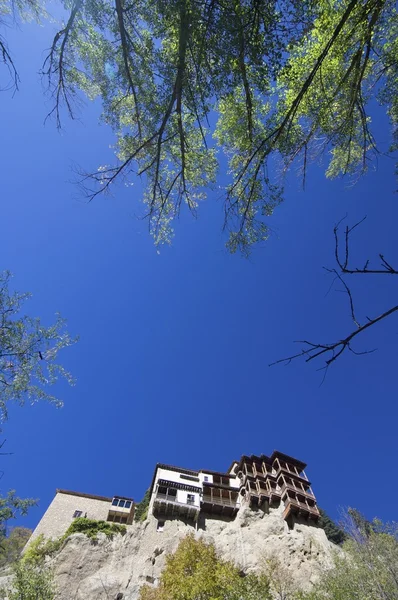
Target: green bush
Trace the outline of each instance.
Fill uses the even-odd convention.
[[[150,499],[150,489],[148,489],[145,493],[144,497],[140,503],[136,504],[135,508],[134,519],[137,522],[142,522],[146,520],[148,514],[148,510]]]
[[[39,565],[43,563],[46,556],[49,556],[59,550],[64,540],[64,536],[54,540],[45,540],[44,535],[40,535],[29,544],[21,560],[22,564],[23,563],[34,565]]]
[[[328,540],[340,546],[348,537],[346,533],[334,523],[334,522],[327,514],[323,509],[319,508],[319,510],[321,517],[318,522],[318,523],[324,530]]]
[[[76,518],[72,523],[62,538],[65,539],[69,536],[75,533],[83,533],[91,539],[95,539],[100,532],[104,533],[108,538],[112,538],[114,534],[119,534],[124,535],[127,530],[125,525],[104,521],[88,519],[83,517],[81,518]]]
[[[13,578],[12,583],[8,586],[0,589],[0,597],[10,600],[54,600],[56,596],[56,592],[53,574],[50,569],[42,565],[34,564],[21,560],[13,565]]]
[[[59,550],[66,539],[71,535],[75,533],[84,533],[89,539],[96,539],[98,533],[103,532],[108,538],[112,538],[116,534],[125,535],[127,526],[109,522],[93,520],[85,518],[76,518],[68,528],[64,535],[54,540],[53,539],[45,540],[43,535],[38,536],[28,547],[21,561],[35,565],[41,564],[46,556],[50,556]]]

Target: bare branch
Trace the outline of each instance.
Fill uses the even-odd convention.
[[[367,259],[363,268],[348,268],[349,258],[349,252],[350,234],[360,225],[365,221],[366,216],[349,228],[348,224],[345,229],[344,240],[344,260],[340,259],[339,236],[339,227],[344,218],[338,222],[334,228],[335,248],[335,259],[342,274],[383,274],[398,275],[398,270],[392,267],[387,261],[382,254],[379,254],[382,268],[380,269],[369,269],[368,266],[370,261]]]
[[[355,354],[366,354],[376,351],[374,350],[360,352],[354,351],[351,347],[351,343],[354,338],[365,330],[398,311],[398,304],[375,318],[370,320],[364,325],[358,328],[342,339],[333,343],[320,344],[307,341],[297,342],[307,345],[300,352],[285,358],[273,362],[268,366],[271,366],[282,363],[289,364],[293,359],[305,357],[305,361],[309,362],[315,359],[326,355],[325,365],[328,366],[337,360],[346,349],[348,349]]]
[[[18,87],[20,79],[14,63],[12,58],[6,46],[6,44],[0,36],[0,54],[1,60],[7,68],[11,77],[12,82],[10,86],[1,89],[3,91],[14,88],[15,91],[18,91],[19,87]]]
[[[74,119],[74,113],[72,107],[72,91],[68,85],[67,79],[65,57],[68,41],[75,22],[76,17],[79,11],[82,6],[83,0],[75,0],[65,28],[57,32],[53,40],[53,42],[48,54],[43,64],[42,75],[47,76],[50,89],[54,87],[53,95],[55,103],[53,108],[48,114],[46,119],[51,117],[55,112],[57,126],[60,130],[61,126],[61,119],[60,115],[61,103],[65,103],[70,118]],[[53,85],[53,77],[56,75],[57,82]]]
[[[305,340],[298,341],[297,343],[303,344],[301,351],[285,358],[277,360],[269,365],[270,366],[277,364],[289,364],[294,360],[300,358],[304,358],[306,363],[318,358],[323,358],[325,362],[323,369],[325,369],[325,375],[328,368],[335,361],[347,350],[356,355],[362,355],[372,353],[376,349],[359,351],[352,348],[352,343],[358,335],[362,333],[374,325],[387,318],[398,311],[398,305],[396,305],[374,318],[366,317],[367,321],[362,326],[356,316],[353,297],[350,288],[344,280],[342,275],[347,274],[398,274],[398,273],[384,257],[381,253],[379,256],[381,261],[382,269],[377,270],[368,268],[369,261],[367,260],[363,269],[352,269],[348,268],[350,235],[365,219],[365,217],[350,227],[346,225],[344,235],[344,259],[340,258],[339,237],[339,227],[346,216],[338,222],[333,231],[335,242],[335,258],[339,271],[335,268],[331,269],[325,267],[325,270],[335,276],[334,281],[338,280],[344,287],[343,291],[347,294],[349,301],[351,317],[356,327],[356,329],[343,338],[331,343],[322,343]]]

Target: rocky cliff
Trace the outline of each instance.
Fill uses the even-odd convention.
[[[328,541],[322,528],[299,521],[290,529],[282,517],[283,506],[276,508],[270,508],[267,512],[242,507],[234,520],[229,521],[216,518],[203,518],[196,527],[180,520],[167,520],[162,533],[156,530],[157,521],[151,516],[143,523],[131,525],[125,536],[118,535],[112,540],[106,538],[104,534],[99,535],[98,540],[94,542],[82,534],[76,534],[67,539],[62,549],[50,562],[55,570],[60,600],[137,600],[141,586],[145,583],[156,584],[165,563],[165,555],[176,550],[180,540],[189,533],[214,543],[222,558],[232,561],[246,572],[259,569],[267,558],[276,557],[290,572],[297,585],[307,589],[317,578],[321,571],[331,566],[333,553],[336,547]]]

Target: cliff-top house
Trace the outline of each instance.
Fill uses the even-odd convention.
[[[149,513],[155,517],[157,530],[162,531],[166,519],[179,518],[197,523],[200,515],[209,517],[214,516],[233,518],[242,506],[259,507],[277,507],[282,502],[284,506],[283,517],[291,527],[297,517],[316,522],[320,516],[310,482],[304,471],[306,464],[299,460],[275,450],[271,456],[261,455],[242,456],[239,461],[233,461],[229,469],[225,472],[206,470],[192,470],[164,464],[157,464],[154,473],[150,490]],[[41,534],[47,538],[56,538],[64,533],[75,518],[79,517],[116,522],[130,526],[133,522],[135,504],[133,499],[121,496],[105,497],[59,489],[50,505],[32,535],[31,540]]]

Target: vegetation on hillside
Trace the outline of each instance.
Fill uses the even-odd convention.
[[[17,561],[24,547],[32,534],[32,530],[24,527],[14,527],[10,532],[8,536],[0,540],[0,568],[13,563]]]
[[[135,505],[134,520],[138,522],[141,522],[146,520],[148,512],[148,509],[150,501],[150,489],[148,489],[145,493],[143,498],[140,502]]]
[[[310,592],[302,592],[294,583],[293,575],[287,566],[281,563],[278,557],[271,557],[264,561],[263,569],[261,573],[245,575],[232,564],[218,556],[214,546],[189,536],[181,541],[176,552],[166,558],[166,565],[157,588],[145,585],[141,588],[140,600],[289,600],[398,600],[398,528],[396,524],[386,525],[376,519],[371,524],[356,511],[347,514],[345,521],[346,530],[343,546],[343,553],[336,551],[334,557],[334,567],[324,572],[319,581]]]
[[[200,540],[195,540],[193,536],[189,535],[181,541],[176,552],[166,557],[166,566],[160,578],[159,586],[155,588],[145,585],[140,589],[140,600],[214,600],[218,599],[239,600],[272,600],[267,576],[250,574],[244,577],[236,566],[224,560],[218,556],[213,545]]]
[[[54,576],[52,570],[43,565],[36,565],[22,560],[14,564],[12,571],[13,577],[12,583],[0,589],[0,597],[9,600],[54,600],[56,596],[56,588],[54,580]]]
[[[345,531],[336,525],[336,524],[328,515],[323,509],[319,508],[320,513],[321,517],[318,522],[319,526],[323,528],[328,539],[332,542],[340,546],[348,537]]]
[[[99,533],[103,533],[110,539],[117,534],[125,535],[127,529],[125,525],[99,520],[94,520],[82,517],[74,519],[64,534],[58,538],[54,539],[45,539],[42,534],[30,543],[24,555],[24,559],[32,563],[41,563],[47,555],[49,556],[60,550],[66,539],[71,535],[77,533],[83,533],[90,539],[95,540]]]
[[[283,564],[277,556],[265,557],[258,573],[245,573],[218,555],[214,545],[189,535],[181,541],[175,553],[166,556],[166,564],[156,588],[147,584],[141,588],[138,600],[398,600],[398,526],[394,524],[384,524],[378,520],[369,522],[357,511],[349,511],[345,518],[345,539],[342,552],[335,550],[333,568],[326,570],[310,591],[302,592],[295,583],[294,575],[287,565]],[[58,540],[45,542],[41,539],[35,540],[24,555],[13,567],[14,578],[12,586],[1,590],[0,597],[16,600],[53,600],[55,596],[54,576],[46,561],[47,556],[60,549],[65,536]],[[77,524],[68,534],[81,530],[81,524]],[[102,522],[98,522],[97,531],[105,531]],[[90,532],[90,527],[82,528]]]
[[[354,519],[348,515],[347,523],[348,537],[343,546],[344,554],[336,554],[334,568],[324,574],[321,580],[310,593],[300,595],[301,600],[396,600],[398,596],[398,524],[384,524],[377,519],[370,523],[357,513],[361,519]]]
[[[76,518],[62,537],[46,540],[41,535],[31,542],[21,559],[14,562],[12,566],[13,579],[11,584],[0,590],[0,598],[8,598],[8,600],[53,600],[56,596],[56,588],[53,571],[46,563],[46,558],[59,551],[67,538],[74,533],[84,533],[89,539],[96,539],[98,533],[104,533],[108,538],[112,538],[115,534],[126,534],[126,526],[103,521],[97,521],[85,518]]]

